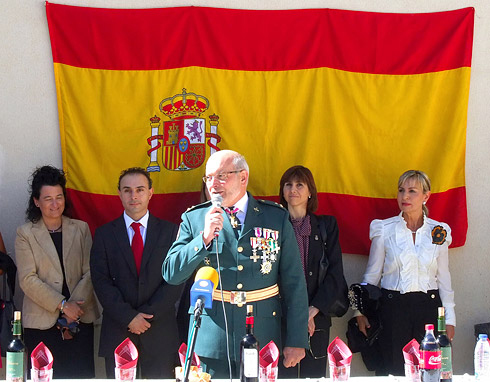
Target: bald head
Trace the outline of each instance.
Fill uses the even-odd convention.
[[[243,155],[239,154],[239,153],[232,150],[220,150],[211,155],[206,164],[206,172],[208,172],[208,169],[216,164],[216,162],[226,162],[231,164],[235,170],[240,169],[244,169],[249,174],[249,167]]]
[[[245,195],[248,182],[249,168],[245,158],[240,154],[231,150],[222,150],[211,155],[206,164],[206,175],[210,178],[206,184],[209,193],[211,197],[217,194],[223,198],[223,207],[229,207],[233,205]]]

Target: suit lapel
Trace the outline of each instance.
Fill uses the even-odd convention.
[[[52,263],[55,268],[61,273],[61,266],[57,252],[51,237],[42,219],[41,218],[38,222],[34,223],[32,230],[34,236],[37,242]]]
[[[160,231],[160,222],[154,216],[150,214],[148,221],[148,225],[146,229],[146,236],[142,258],[140,273],[142,272],[146,264],[149,260],[155,246],[157,242]]]
[[[318,218],[314,215],[310,213],[311,225],[311,229],[312,229],[309,241],[308,265],[308,269],[313,269],[318,266],[318,262],[320,261],[322,254],[323,256],[323,251],[322,246],[324,245],[322,239],[320,232],[319,223]]]
[[[72,223],[70,219],[63,216],[62,219],[62,246],[63,262],[66,266],[67,260],[66,258],[70,252],[72,247],[76,232],[76,226]]]
[[[120,218],[116,219],[113,223],[114,235],[120,249],[121,255],[125,260],[128,264],[129,268],[136,278],[138,277],[135,263],[133,253],[129,244],[129,240],[125,223],[123,216],[121,214]]]
[[[257,201],[253,198],[251,194],[249,194],[248,204],[247,211],[243,228],[240,236],[245,236],[259,224],[260,218],[259,218],[262,213],[260,206]]]

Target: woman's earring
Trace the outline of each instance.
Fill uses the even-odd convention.
[[[425,202],[424,200],[423,205],[426,205],[426,201]]]

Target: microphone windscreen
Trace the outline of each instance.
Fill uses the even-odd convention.
[[[213,284],[213,290],[216,289],[218,282],[219,278],[218,273],[215,269],[209,266],[205,266],[200,268],[197,272],[195,277],[195,281],[200,280],[210,280]]]
[[[222,195],[218,194],[213,194],[211,198],[211,202],[214,207],[216,207],[221,208],[223,200],[223,199]]]

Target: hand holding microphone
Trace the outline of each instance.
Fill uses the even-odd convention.
[[[212,207],[208,212],[205,217],[205,221],[203,235],[203,239],[206,246],[216,237],[219,236],[219,233],[223,227],[223,223],[224,219],[222,215],[223,211],[221,208],[221,204],[223,200],[222,196],[218,194],[213,194],[211,199]]]

